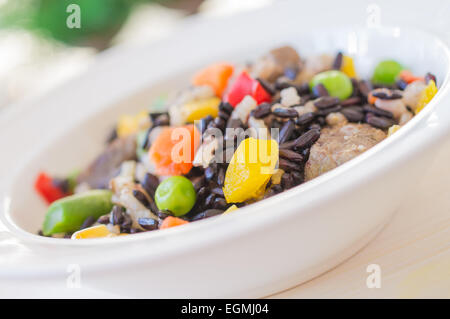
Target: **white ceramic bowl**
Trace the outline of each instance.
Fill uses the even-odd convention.
[[[28,102],[0,118],[0,147],[8,153],[2,153],[2,212],[0,216],[5,228],[0,234],[0,279],[3,283],[42,284],[65,287],[68,265],[80,265],[83,285],[129,297],[261,297],[303,282],[333,267],[359,250],[384,226],[432,161],[434,152],[449,131],[450,113],[449,75],[450,57],[448,47],[436,36],[406,27],[367,29],[361,26],[331,27],[336,19],[329,16],[330,27],[305,29],[305,23],[294,19],[296,4],[292,3],[222,20],[192,23],[171,38],[154,45],[128,49],[118,48],[105,53],[88,73],[68,83],[41,99]],[[357,158],[312,181],[228,215],[204,220],[177,228],[116,238],[78,241],[51,239],[33,235],[40,227],[46,208],[32,189],[33,180],[39,170],[44,169],[54,174],[65,174],[73,168],[85,165],[100,151],[105,135],[119,114],[140,110],[161,92],[185,85],[193,71],[200,66],[216,60],[246,61],[274,46],[287,43],[295,46],[303,57],[315,53],[343,50],[355,56],[357,67],[362,75],[368,75],[375,62],[387,57],[398,59],[418,73],[430,71],[436,74],[440,88],[439,93],[425,109],[396,134]],[[268,17],[286,24],[267,24]]]

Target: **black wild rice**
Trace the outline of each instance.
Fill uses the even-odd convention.
[[[313,87],[312,91],[314,95],[314,96],[319,97],[325,96],[329,96],[329,94],[327,90],[323,84],[320,83]]]
[[[110,216],[108,215],[102,215],[104,216],[100,216],[97,221],[98,223],[103,224],[109,224],[110,222]]]
[[[320,131],[316,129],[311,129],[305,133],[300,136],[296,139],[292,141],[287,142],[281,145],[280,144],[280,148],[302,148],[309,147],[320,138]]]
[[[338,53],[335,58],[333,62],[332,67],[335,70],[340,70],[341,66],[342,66],[343,56],[342,52],[338,52]]]
[[[330,96],[325,96],[317,99],[313,102],[314,106],[315,106],[320,109],[323,109],[332,107],[338,105],[340,101],[339,98],[334,97]]]
[[[299,170],[301,169],[301,166],[297,163],[287,160],[283,158],[279,158],[279,168],[283,169],[284,171]]]
[[[336,105],[336,106],[328,108],[320,109],[315,113],[319,116],[320,116],[324,117],[329,114],[332,113],[338,112],[342,109],[341,105]],[[325,123],[324,120],[321,124],[322,125],[326,124]]]
[[[147,194],[153,198],[156,190],[159,184],[159,180],[155,175],[148,173],[146,173],[143,180],[141,185],[146,192],[147,192]]]
[[[260,78],[255,79],[260,83],[263,88],[272,96],[276,94],[276,90],[274,86],[270,83]]]
[[[211,188],[211,193],[215,194],[221,197],[225,196],[224,195],[223,190],[221,187],[217,187],[212,189]]]
[[[80,228],[80,230],[87,228],[93,225],[96,221],[94,217],[92,216],[90,216],[86,218],[82,224]]]
[[[372,91],[372,96],[379,98],[383,100],[389,100],[400,99],[402,98],[402,94],[399,92],[395,90],[383,89],[380,89]]]
[[[295,124],[303,126],[308,124],[312,122],[315,118],[316,117],[315,113],[311,112],[310,112],[303,114],[298,117]]]
[[[372,85],[369,81],[365,80],[360,80],[358,84],[358,88],[361,94],[366,98],[368,97],[369,93],[373,90],[373,86]]]
[[[152,218],[138,218],[137,223],[143,228],[148,231],[150,231],[158,229],[158,221]]]
[[[225,175],[225,169],[222,167],[220,167],[218,171],[217,178],[217,183],[219,186],[223,186],[224,185]],[[232,159],[225,158],[225,163],[227,163]],[[231,152],[228,153],[232,155],[233,153]]]
[[[383,129],[387,129],[393,125],[396,124],[395,121],[389,118],[373,115],[372,116],[369,112],[366,116],[366,122],[371,125],[377,128]]]
[[[114,205],[110,214],[110,223],[113,225],[118,225],[122,223],[124,219],[123,215],[123,208],[119,206],[115,205],[115,207]]]
[[[279,152],[279,156],[288,160],[296,162],[302,162],[304,159],[303,155],[289,149],[280,149]]]
[[[279,141],[278,141],[280,144],[285,142],[285,141],[289,140],[295,128],[295,125],[293,121],[291,120],[289,120],[284,123],[279,132]]]
[[[274,115],[282,118],[294,118],[298,117],[298,113],[295,109],[289,108],[277,108],[272,111],[272,112]]]
[[[401,80],[396,81],[396,86],[399,88],[397,89],[404,90],[405,90],[408,84],[408,83],[400,79]]]
[[[194,221],[206,218],[212,217],[218,215],[223,214],[224,210],[218,209],[208,209],[194,216],[191,220]]]
[[[253,110],[251,111],[250,115],[258,119],[265,117],[271,113],[271,105],[268,103],[263,103],[261,104]]]
[[[144,206],[147,207],[149,206],[149,202],[147,198],[144,193],[136,189],[135,188],[132,192],[134,197]]]
[[[361,98],[358,96],[354,96],[340,102],[340,105],[343,106],[347,106],[359,104],[362,102]]]
[[[366,112],[372,113],[376,115],[389,118],[393,118],[394,117],[392,113],[386,110],[373,106],[369,104],[365,104],[362,109]]]
[[[364,114],[361,108],[361,110],[360,110],[352,108],[343,108],[340,112],[346,117],[348,121],[353,122],[360,122],[364,120]]]

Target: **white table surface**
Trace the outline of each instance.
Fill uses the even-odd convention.
[[[306,283],[271,296],[271,298],[450,298],[450,136],[447,145],[442,146],[433,165],[427,170],[424,166],[424,179],[417,184],[416,191],[409,196],[402,207],[396,214],[392,220],[379,234],[374,240],[358,253],[334,269]],[[366,279],[370,274],[365,270],[369,264],[378,264],[381,269],[381,287],[368,289],[366,283]]]

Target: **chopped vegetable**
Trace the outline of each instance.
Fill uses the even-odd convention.
[[[343,100],[351,96],[353,90],[353,86],[351,81],[349,77],[341,71],[333,70],[328,70],[320,73],[314,76],[310,83],[311,91],[317,84],[323,84],[327,90],[330,96],[333,96]]]
[[[371,91],[368,96],[368,100],[369,104],[375,105],[375,104],[377,100],[377,99],[372,93]]]
[[[233,84],[230,90],[226,96],[224,100],[229,103],[234,107],[239,103],[240,103],[245,96],[249,95],[255,99],[258,104],[265,102],[270,102],[271,98],[270,94],[261,86],[260,82],[250,77],[250,76],[247,72],[243,71],[238,77]]]
[[[431,100],[434,97],[438,90],[434,81],[430,80],[424,90],[422,91],[418,101],[416,111],[415,109],[416,114],[420,112]]]
[[[156,170],[156,174],[166,176],[171,175],[180,175],[187,174],[193,166],[192,162],[195,156],[195,153],[199,145],[200,135],[197,129],[194,125],[186,125],[188,126],[176,127],[168,127],[163,129],[160,134],[153,143],[149,151],[149,156],[151,163],[155,165]]]
[[[49,204],[57,200],[70,195],[70,193],[64,191],[59,187],[55,185],[52,178],[42,171],[38,176],[35,182],[34,186],[36,190],[46,201]]]
[[[274,140],[257,139],[250,137],[241,142],[233,155],[226,172],[223,190],[227,203],[233,203],[242,202],[252,198],[258,198],[264,191],[265,186],[274,172],[276,164],[278,160],[278,143]]]
[[[414,76],[412,72],[408,70],[402,70],[399,74],[399,78],[408,84],[409,84],[415,81],[424,81],[424,77],[420,77]]]
[[[150,123],[150,119],[147,111],[142,111],[137,114],[133,116],[131,115],[123,115],[119,118],[117,126],[117,133],[118,137],[122,137],[136,133],[141,129],[149,128],[148,127]]]
[[[374,73],[372,79],[373,82],[379,84],[391,85],[395,84],[396,79],[399,74],[403,69],[403,66],[397,62],[393,60],[385,60],[378,63],[374,70]]]
[[[213,97],[201,100],[197,100],[191,101],[183,105],[181,109],[185,122],[193,123],[194,121],[199,120],[209,115],[213,117],[217,117],[219,109],[220,99],[216,97]]]
[[[234,69],[232,65],[225,63],[216,63],[218,64],[213,64],[206,68],[199,71],[193,78],[192,83],[197,86],[207,85],[213,88],[217,96],[221,97],[228,84],[228,81],[232,74]]]
[[[399,125],[393,125],[389,128],[388,132],[388,136],[390,136],[400,129],[402,127]]]
[[[164,229],[178,226],[189,223],[189,222],[180,218],[176,217],[168,216],[163,221],[160,227],[160,229]]]
[[[222,213],[224,214],[228,214],[236,210],[238,210],[238,207],[237,206],[233,204],[233,205],[228,208],[227,210]]]
[[[71,239],[89,239],[94,238],[111,237],[115,236],[115,234],[109,231],[109,229],[104,225],[97,225],[99,226],[94,226],[80,230],[76,232],[72,235]]]
[[[155,192],[155,201],[158,208],[160,211],[168,210],[176,216],[180,216],[184,215],[190,211],[196,202],[196,192],[190,180],[183,176],[172,176],[160,183]]]
[[[88,217],[92,217],[96,219],[103,215],[109,213],[113,205],[111,201],[112,193],[108,190],[94,190],[67,197],[54,202],[48,209],[43,225],[43,231],[44,235],[50,235],[58,233],[64,233],[77,231]]]
[[[406,87],[402,93],[403,97],[402,100],[404,101],[405,105],[408,105],[415,113],[415,111],[417,107],[417,103],[419,102],[422,91],[424,90],[426,86],[425,82],[421,81],[414,81],[406,86]]]
[[[340,70],[341,71],[351,78],[356,78],[357,76],[356,69],[355,71],[354,63],[353,59],[349,56],[345,55],[343,55],[342,60],[342,64]]]

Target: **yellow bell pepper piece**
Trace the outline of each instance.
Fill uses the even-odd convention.
[[[257,139],[250,137],[241,142],[233,155],[226,172],[224,185],[223,189],[226,201],[229,203],[243,202],[253,198],[258,198],[274,172],[279,156],[278,144],[275,140]]]
[[[104,225],[97,225],[99,226],[95,226],[83,229],[76,232],[72,235],[71,239],[87,239],[94,238],[111,237],[115,235],[116,234],[111,233],[108,228]]]
[[[136,115],[124,115],[120,116],[118,121],[117,128],[117,136],[122,137],[132,134],[136,133],[140,130],[149,128],[150,122],[148,112],[143,110]]]
[[[233,204],[233,205],[229,207],[226,211],[223,212],[223,216],[225,214],[228,214],[233,211],[238,210],[238,207],[237,206]]]
[[[419,100],[415,111],[416,114],[420,112],[431,100],[434,97],[438,90],[436,86],[436,83],[432,80],[430,80],[428,84],[422,91],[420,94]]]
[[[352,58],[350,56],[344,55],[343,56],[341,68],[341,71],[351,78],[357,78],[357,74],[354,66],[354,62]]]
[[[185,122],[193,123],[195,120],[199,120],[209,115],[213,117],[217,117],[219,109],[219,105],[221,101],[219,98],[215,97],[199,100],[195,100],[187,103],[182,106],[182,112]]]
[[[389,127],[388,133],[388,137],[390,136],[400,129],[402,127],[399,125],[391,125],[393,126]]]

